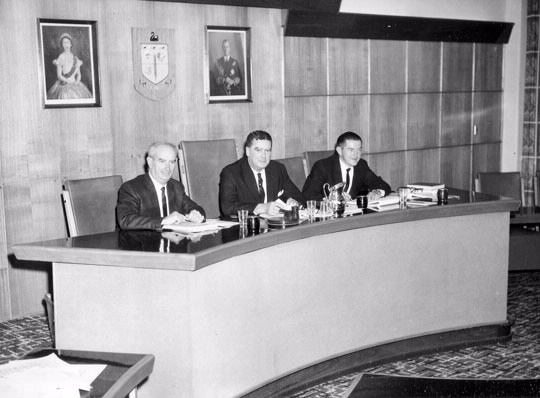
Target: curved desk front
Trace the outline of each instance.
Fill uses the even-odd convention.
[[[156,356],[154,373],[138,392],[141,398],[168,397],[204,398],[277,395],[291,383],[300,383],[335,374],[388,357],[420,351],[426,347],[410,345],[434,335],[441,349],[448,345],[440,336],[459,336],[460,331],[471,332],[461,343],[471,344],[510,337],[506,319],[509,234],[509,212],[518,209],[519,201],[453,190],[460,198],[451,200],[449,205],[390,211],[312,223],[242,238],[236,226],[194,241],[164,242],[170,253],[158,252],[162,241],[159,233],[148,231],[100,234],[13,246],[18,259],[53,262],[53,276],[57,347],[64,349],[123,352],[149,352]],[[380,347],[391,347],[392,355]]]

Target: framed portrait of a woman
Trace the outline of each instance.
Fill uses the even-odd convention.
[[[41,92],[44,108],[83,107],[92,107],[101,106],[99,80],[96,21],[61,20],[49,19],[38,19],[38,32],[40,67],[40,78]]]
[[[229,102],[251,102],[251,78],[250,55],[250,29],[241,27],[228,27],[206,26],[205,83],[206,98],[208,103]]]

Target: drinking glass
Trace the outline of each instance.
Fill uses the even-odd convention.
[[[313,218],[315,216],[317,204],[317,201],[313,200],[308,200],[306,203],[307,213],[309,218]]]
[[[407,198],[409,194],[410,190],[410,188],[404,187],[400,187],[398,188],[399,202],[399,208],[402,209],[406,209],[407,207]]]
[[[238,210],[237,215],[238,213],[238,220],[241,226],[247,226],[248,210]]]

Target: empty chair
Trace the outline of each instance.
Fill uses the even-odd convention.
[[[83,235],[115,231],[116,227],[116,216],[115,212],[117,200],[118,191],[123,181],[122,176],[118,175],[72,180],[66,180],[64,183],[64,190],[62,193],[63,202],[68,226],[68,235],[72,237]]]
[[[323,150],[319,151],[308,151],[304,152],[304,158],[306,162],[306,175],[310,175],[309,174],[315,162],[321,159],[326,158],[330,156],[334,153],[334,150]]]
[[[299,190],[301,191],[307,176],[306,173],[305,160],[301,157],[289,157],[291,158],[275,159],[275,160],[285,165],[288,174],[293,183],[296,185]]]
[[[201,206],[205,210],[207,218],[216,218],[220,216],[219,205],[219,179],[221,171],[226,165],[232,163],[238,159],[235,140],[233,139],[220,139],[216,140],[186,141],[180,142],[180,153],[179,162],[182,181],[190,197]]]
[[[482,172],[478,174],[476,182],[476,190],[479,192],[500,196],[508,197],[520,200],[523,205],[524,193],[523,183],[520,172]]]

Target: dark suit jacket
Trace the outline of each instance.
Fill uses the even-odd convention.
[[[117,207],[117,221],[119,228],[124,230],[131,229],[156,229],[161,227],[162,218],[160,214],[159,202],[155,188],[149,175],[144,174],[124,183],[119,189]],[[204,216],[204,210],[186,195],[183,185],[177,180],[171,179],[167,184],[167,191],[170,213],[176,211],[182,214],[187,214],[192,210],[197,210]]]
[[[327,183],[332,186],[342,181],[341,169],[338,154],[334,153],[332,156],[318,161],[314,164],[310,173],[305,182],[302,193],[306,200],[322,200],[323,196],[323,185]],[[377,189],[383,189],[387,195],[391,191],[391,187],[381,178],[372,171],[364,159],[360,159],[358,163],[354,168],[354,175],[351,187],[349,193],[352,198],[356,198],[361,191],[369,191]]]
[[[238,209],[246,209],[251,213],[260,202],[258,191],[258,184],[246,156],[244,157],[225,167],[220,174],[219,193],[220,212],[222,216],[228,217],[236,214]],[[291,197],[303,205],[304,200],[300,191],[290,179],[284,165],[275,161],[271,161],[265,169],[267,190],[267,198],[268,202],[277,200],[279,191],[283,190],[283,194],[279,197],[285,202]]]

